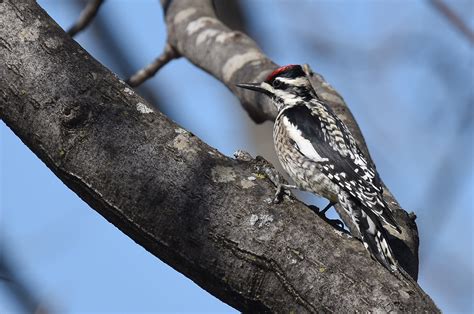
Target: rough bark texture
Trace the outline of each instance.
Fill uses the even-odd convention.
[[[277,205],[269,203],[275,188],[259,172],[260,160],[241,161],[226,157],[151,108],[144,100],[79,46],[33,1],[0,0],[0,25],[9,27],[0,27],[0,117],[39,158],[70,188],[107,219],[139,244],[225,302],[242,311],[306,312],[333,311],[343,312],[366,311],[438,312],[436,306],[418,287],[396,278],[368,256],[362,244],[357,240],[338,233],[297,200],[289,200]],[[168,6],[168,19],[176,21],[170,28],[170,40],[185,56],[222,79],[232,90],[234,81],[256,80],[275,65],[269,61],[245,63],[245,69],[234,70],[239,62],[225,66],[231,56],[248,51],[238,43],[255,44],[241,34],[220,37],[229,45],[236,39],[236,48],[225,57],[218,52],[226,47],[209,45],[203,48],[203,42],[218,39],[208,35],[198,38],[200,31],[177,42],[177,33],[198,16],[187,13],[179,18],[178,4],[186,5],[186,1],[175,1]],[[271,118],[269,107],[252,93],[236,92],[256,118]],[[190,57],[193,44],[198,49],[207,49],[208,62],[204,65]],[[204,7],[207,1],[190,1]],[[259,107],[251,106],[255,100]]]

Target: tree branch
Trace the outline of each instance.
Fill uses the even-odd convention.
[[[4,281],[5,286],[21,309],[26,313],[46,314],[50,312],[45,304],[39,300],[25,281],[17,272],[9,257],[5,251],[5,247],[1,244],[0,253],[0,281]]]
[[[267,120],[273,120],[276,116],[275,108],[266,96],[236,87],[236,83],[261,81],[278,66],[266,56],[252,39],[238,31],[232,31],[217,19],[210,0],[185,0],[173,1],[161,0],[166,12],[166,21],[168,29],[168,42],[175,47],[180,54],[202,69],[211,74],[223,83],[235,94],[254,121],[258,123]],[[414,220],[403,210],[389,190],[384,185],[384,196],[394,213],[396,219],[402,230],[401,236],[394,230],[388,230],[392,236],[390,243],[401,265],[415,280],[418,275],[418,232]],[[342,98],[324,79],[321,75],[314,73],[307,64],[305,68],[319,97],[325,100],[350,129],[359,145],[372,162],[362,134],[352,114]],[[353,234],[359,234],[351,220],[342,208],[337,204],[336,209]],[[212,57],[208,51],[212,50]]]
[[[430,0],[430,2],[436,10],[448,20],[460,33],[464,35],[471,45],[474,44],[474,33],[464,21],[445,3],[441,0]]]
[[[86,28],[92,21],[96,15],[101,6],[104,2],[106,0],[90,0],[89,2],[81,13],[77,21],[76,22],[67,32],[71,37],[73,37],[80,32]]]
[[[170,61],[180,56],[179,55],[172,46],[166,43],[164,50],[160,56],[153,62],[137,72],[130,77],[126,82],[128,84],[133,87],[137,87],[147,80],[153,76],[165,65]]]
[[[305,312],[335,311],[344,312],[388,311],[439,312],[433,302],[417,287],[396,278],[375,261],[371,260],[360,242],[336,232],[303,204],[295,200],[289,200],[277,205],[267,201],[273,197],[274,188],[261,174],[262,160],[237,160],[226,157],[151,108],[144,100],[73,41],[33,0],[25,1],[19,7],[14,0],[5,0],[0,5],[0,25],[9,25],[9,29],[0,28],[0,47],[2,62],[0,66],[0,117],[31,150],[70,188],[98,212],[139,244],[225,302],[242,311]],[[207,46],[212,52],[207,62],[211,67],[215,58],[225,66],[220,74],[226,83],[233,88],[233,82],[257,79],[272,63],[257,62],[250,70],[242,70],[260,51],[247,53],[237,45],[238,58],[221,60],[220,47]],[[177,26],[184,22],[193,37],[183,38],[200,46],[211,38],[208,32],[200,37],[201,23],[207,24],[208,19],[194,20],[188,19],[197,11],[171,15],[183,1],[174,1],[169,5],[167,20],[173,15]],[[255,44],[242,34],[234,33],[216,37],[230,45],[234,41]],[[253,111],[255,116],[270,117],[271,109],[261,99]],[[247,107],[251,109],[254,96],[237,91],[238,96],[248,100]],[[181,53],[189,54],[187,43],[175,42]],[[203,0],[191,3],[204,4]]]

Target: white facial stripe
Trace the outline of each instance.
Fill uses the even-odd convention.
[[[285,105],[294,105],[303,100],[302,98],[297,96],[294,94],[280,90],[276,89],[274,89],[273,92],[274,95],[279,98],[283,99],[285,103]]]
[[[272,93],[274,93],[274,88],[269,84],[265,82],[263,82],[259,85],[263,88],[268,91]]]
[[[300,151],[307,157],[311,159],[316,162],[328,161],[328,158],[322,158],[317,152],[309,140],[305,139],[302,135],[301,131],[294,125],[289,121],[287,117],[283,117],[283,123],[287,130],[290,138],[298,145]]]
[[[310,85],[308,79],[305,77],[298,77],[294,79],[290,78],[282,77],[278,77],[274,79],[290,85],[295,86],[301,87],[302,86],[308,86]]]

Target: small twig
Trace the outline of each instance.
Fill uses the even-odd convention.
[[[150,64],[143,68],[129,78],[126,82],[132,87],[138,86],[148,79],[155,75],[157,71],[173,59],[178,58],[180,55],[171,45],[167,43],[164,50],[161,55]]]
[[[73,37],[78,33],[87,27],[96,15],[100,7],[104,2],[106,0],[90,0],[89,2],[81,13],[77,21],[76,22],[67,32],[71,37]]]
[[[4,282],[8,292],[10,292],[12,297],[24,311],[26,313],[46,314],[50,312],[49,311],[46,306],[42,303],[40,301],[32,290],[22,278],[18,275],[16,270],[11,263],[11,261],[7,260],[7,256],[3,253],[0,253],[0,281]]]
[[[446,4],[441,0],[430,0],[431,4],[443,15],[450,21],[452,25],[456,27],[469,41],[472,44],[474,44],[474,33],[462,19]]]

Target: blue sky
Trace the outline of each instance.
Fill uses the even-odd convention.
[[[426,1],[248,1],[242,1],[251,34],[267,54],[279,64],[308,63],[340,92],[357,118],[381,176],[404,208],[417,214],[420,237],[420,284],[446,314],[473,311],[473,194],[474,186],[473,163],[473,52],[467,41]],[[57,312],[236,312],[141,248],[93,210],[62,184],[46,167],[4,124],[0,121],[0,239],[2,246],[21,274],[39,296]],[[276,161],[272,151],[271,124],[254,125],[233,96],[223,85],[185,60],[181,59],[169,64],[144,85],[159,94],[161,110],[178,123],[227,155],[240,148]],[[108,0],[97,15],[112,31],[113,39],[122,47],[125,58],[135,70],[153,60],[161,51],[166,37],[161,8],[157,0]],[[114,61],[98,32],[91,27],[75,39],[97,59],[124,78],[131,73],[122,73],[120,62]],[[75,1],[41,0],[37,2],[63,27],[68,28],[78,15],[80,10]],[[446,1],[473,27],[473,3],[468,1]],[[0,312],[5,313],[18,311],[0,282]]]

